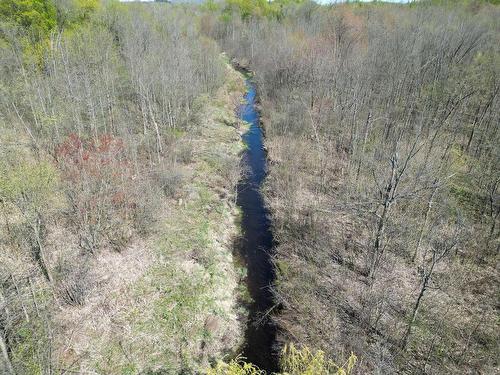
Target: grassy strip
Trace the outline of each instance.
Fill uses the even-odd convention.
[[[194,155],[190,164],[184,166],[182,172],[186,177],[181,196],[170,202],[164,222],[157,237],[151,246],[154,251],[154,260],[151,266],[131,288],[129,304],[115,321],[123,332],[105,343],[102,355],[96,357],[92,366],[105,373],[116,373],[129,374],[140,372],[190,373],[199,371],[242,343],[241,312],[237,303],[240,283],[244,272],[232,258],[233,239],[239,234],[238,224],[239,212],[235,204],[235,192],[241,152],[245,149],[241,137],[245,125],[236,117],[235,110],[245,89],[243,77],[228,65],[226,82],[216,96],[205,102],[201,126],[194,136],[185,134],[179,136],[194,145]]]

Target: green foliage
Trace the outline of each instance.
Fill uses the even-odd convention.
[[[200,6],[202,10],[204,10],[214,12],[218,10],[219,10],[220,5],[216,2],[213,0],[207,0]]]
[[[57,25],[56,8],[51,0],[3,0],[0,3],[0,20],[22,27],[31,40],[36,42],[46,38],[49,34]]]
[[[31,328],[29,323],[24,322],[24,325],[17,329],[15,340],[17,341],[12,354],[12,358],[14,362],[22,363],[25,370],[31,374],[42,374],[42,366],[35,359],[37,347],[37,340],[34,336],[33,326]]]
[[[347,375],[351,374],[358,358],[352,353],[345,364],[339,365],[325,357],[325,353],[320,350],[314,352],[307,347],[297,348],[292,343],[284,347],[282,351],[280,364],[281,372],[275,375]],[[265,371],[261,370],[253,364],[245,362],[241,357],[231,360],[228,364],[218,360],[216,365],[207,371],[207,375],[266,375]]]
[[[3,24],[3,33],[0,31],[0,45],[16,41],[22,48],[24,62],[31,63],[41,66],[45,55],[50,48],[49,35],[58,29],[77,29],[83,24],[87,22],[90,18],[100,7],[100,0],[69,0],[65,1],[55,0],[1,0],[0,5],[0,24]],[[12,39],[12,35],[16,35],[18,40]]]
[[[295,3],[297,4],[302,3],[302,0],[278,0],[271,2],[264,0],[226,0],[224,10],[222,16],[222,20],[226,22],[230,20],[231,13],[235,12],[239,13],[242,19],[248,19],[252,17],[262,17],[277,18],[279,19],[283,17],[282,11],[284,6]]]
[[[10,165],[6,163],[0,164],[0,200],[15,204],[29,210],[39,210],[46,206],[57,182],[57,175],[52,165],[46,162],[28,162],[24,161],[16,165]]]
[[[101,5],[100,0],[69,0],[57,4],[58,18],[58,23],[61,28],[76,28],[91,18],[91,16],[99,10]],[[109,5],[114,7],[114,4]]]
[[[345,365],[339,365],[325,357],[325,353],[320,350],[313,352],[307,347],[297,349],[292,343],[283,348],[281,359],[281,367],[285,374],[296,375],[327,375],[331,374],[342,375],[346,375],[351,374],[357,360],[356,356],[352,353]]]
[[[43,315],[37,319],[33,319],[29,321],[22,321],[10,337],[10,358],[15,368],[19,370],[17,374],[31,374],[35,375],[47,373],[50,355],[50,339],[51,323],[47,316]],[[38,308],[43,307],[47,307],[51,300],[51,296],[45,291],[36,290],[34,293],[37,299]]]
[[[214,368],[207,370],[207,375],[265,375],[265,372],[261,370],[254,365],[250,363],[245,362],[242,358],[238,357],[238,358],[231,360],[228,364],[221,361],[218,361]]]

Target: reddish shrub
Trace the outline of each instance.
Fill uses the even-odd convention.
[[[71,205],[69,217],[80,238],[80,244],[83,249],[93,252],[106,240],[111,244],[120,244],[119,247],[125,244],[129,235],[123,235],[130,232],[127,228],[130,212],[136,205],[136,195],[133,188],[133,174],[125,150],[124,144],[122,140],[109,134],[103,134],[96,140],[84,140],[75,134],[71,134],[56,150],[56,156],[57,164],[62,173],[62,178],[66,183],[66,193]]]

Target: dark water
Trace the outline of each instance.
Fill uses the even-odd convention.
[[[265,206],[260,190],[263,181],[266,175],[266,155],[263,145],[263,134],[259,114],[256,108],[256,92],[254,84],[250,80],[246,80],[248,93],[244,96],[246,102],[240,109],[240,118],[251,124],[250,128],[243,138],[248,147],[243,157],[248,169],[247,176],[239,183],[237,203],[243,212],[242,222],[243,236],[240,246],[241,255],[246,263],[247,271],[247,283],[253,302],[249,307],[249,320],[246,332],[246,342],[242,354],[250,362],[269,372],[277,370],[277,361],[273,351],[276,335],[276,328],[265,315],[273,305],[272,296],[269,287],[275,277],[270,257],[273,241],[272,234],[270,228],[269,214]]]

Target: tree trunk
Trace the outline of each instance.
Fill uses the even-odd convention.
[[[11,375],[15,374],[12,364],[9,357],[7,344],[6,344],[3,330],[0,330],[0,351],[2,355],[3,368],[2,373],[5,371],[5,373]]]
[[[368,114],[365,124],[363,132],[363,142],[361,152],[359,156],[358,164],[356,174],[356,182],[358,181],[362,163],[362,158],[365,152],[365,149],[368,136],[371,119],[372,116],[371,111]]]
[[[42,220],[39,214],[37,214],[36,221],[32,224],[32,228],[34,233],[36,243],[35,256],[36,257],[42,272],[48,281],[52,283],[53,279],[50,271],[47,264],[43,243],[41,238],[41,234]]]
[[[408,339],[411,334],[412,328],[416,320],[422,299],[430,281],[433,271],[435,265],[437,261],[436,257],[434,254],[433,257],[430,270],[425,274],[420,291],[414,306],[413,309],[410,321],[405,332],[403,336],[401,347],[405,349],[408,342]]]
[[[418,255],[419,248],[421,243],[426,226],[427,226],[429,214],[431,210],[433,202],[433,199],[437,190],[437,185],[433,190],[429,198],[424,218],[424,221],[420,229],[419,234],[419,235],[412,259],[412,263],[414,263]]]
[[[387,218],[390,209],[392,205],[395,191],[397,187],[397,181],[396,177],[397,167],[397,157],[394,155],[391,159],[391,175],[384,192],[383,209],[382,213],[379,217],[372,254],[371,253],[369,278],[373,281],[377,267],[384,248],[384,236]]]

